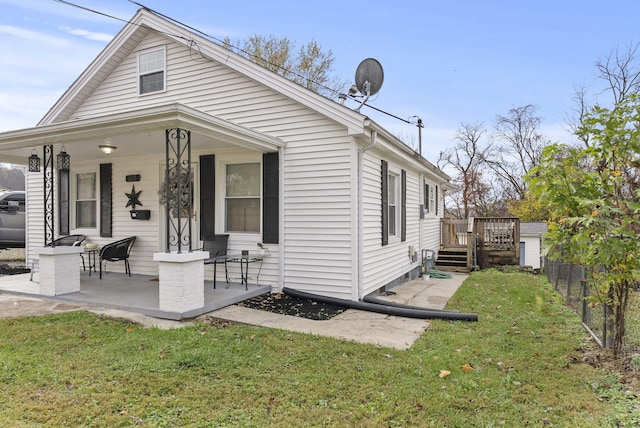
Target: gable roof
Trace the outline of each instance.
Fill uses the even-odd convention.
[[[52,136],[59,132],[63,134],[75,126],[84,127],[85,132],[92,132],[93,126],[104,126],[101,120],[88,119],[79,121],[72,115],[151,32],[156,32],[189,49],[196,49],[203,57],[221,64],[347,128],[347,133],[368,145],[371,141],[371,134],[375,132],[383,136],[388,152],[439,180],[444,189],[452,188],[448,182],[451,177],[421,156],[397,137],[361,113],[307,89],[193,32],[189,28],[175,23],[145,8],[141,8],[63,94],[39,122],[37,126],[29,129],[0,133],[0,149],[10,149],[60,141]],[[159,106],[163,114],[170,112],[162,119],[168,123],[181,123],[193,125],[193,118],[199,122],[198,114],[182,105]],[[229,121],[223,121],[238,142],[252,135],[261,144],[272,149],[284,144],[277,138],[249,130],[243,131]],[[138,114],[154,116],[159,111],[138,112]]]
[[[37,125],[43,125],[70,120],[73,113],[101,83],[139,43],[150,31],[154,30],[161,33],[166,37],[189,48],[196,47],[202,56],[222,64],[277,92],[282,94],[346,127],[351,135],[362,134],[367,117],[334,101],[313,92],[211,41],[192,32],[185,28],[155,14],[143,7],[114,38],[74,82],[41,120]]]
[[[547,231],[547,222],[520,222],[520,236],[535,236],[544,235]]]

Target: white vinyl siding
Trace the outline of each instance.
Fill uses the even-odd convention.
[[[27,196],[26,207],[26,259],[27,267],[31,268],[35,254],[36,249],[44,246],[44,219],[43,172],[25,172],[26,192]]]
[[[219,63],[201,58],[195,52],[151,30],[139,43],[70,116],[77,118],[94,117],[173,103],[180,103],[214,116],[280,139],[286,144],[281,153],[281,221],[284,226],[279,245],[268,246],[272,255],[266,259],[260,275],[260,283],[270,284],[277,290],[283,286],[340,298],[353,299],[358,278],[357,251],[358,152],[356,142],[344,126]],[[380,160],[388,157],[371,150],[365,154],[363,175],[364,259],[364,292],[371,292],[400,277],[418,265],[407,257],[409,244],[420,250],[419,205],[420,179],[416,171],[406,167],[401,159],[389,160],[397,172],[407,170],[407,242],[392,243],[381,250],[381,227]],[[132,272],[137,273],[158,272],[151,255],[159,249],[158,220],[157,184],[147,184],[147,176],[158,180],[159,158],[153,164],[139,158],[114,158],[113,178],[114,238],[138,235],[132,256]],[[166,45],[166,74],[168,81],[164,92],[144,97],[138,97],[137,82],[131,76],[137,76],[137,52]],[[124,193],[131,190],[122,177],[139,172],[146,183],[139,188],[144,209],[152,209],[151,221],[132,221],[125,206]],[[231,233],[228,250],[255,249],[260,236],[256,233]],[[224,179],[217,182],[216,220],[218,230],[223,231]],[[216,153],[216,175],[223,168],[222,157],[225,153]],[[429,225],[428,230],[437,231],[436,225]],[[210,279],[212,274],[207,269],[205,278]],[[249,158],[256,153],[244,151]]]
[[[84,102],[73,113],[74,118],[92,117],[178,102],[224,119],[232,121],[253,128],[255,123],[262,123],[266,125],[261,131],[270,134],[274,124],[278,124],[279,118],[290,116],[295,120],[302,115],[316,116],[316,114],[300,108],[298,104],[217,62],[194,57],[192,51],[154,32],[151,33],[140,43]],[[166,74],[168,81],[164,92],[156,93],[151,96],[139,97],[137,83],[137,52],[157,48],[160,44],[166,47]]]
[[[539,269],[541,266],[541,253],[540,236],[524,236],[520,235],[520,239],[521,249],[524,243],[524,254],[520,254],[524,259],[524,265],[530,266],[534,269]]]
[[[326,139],[322,145],[315,140],[332,134],[332,128],[326,124],[317,128],[317,134],[309,134],[303,139],[301,134],[288,143],[284,163],[284,180],[285,266],[285,284],[306,291],[347,299],[351,299],[356,278],[356,266],[351,245],[355,239],[355,207],[351,192],[353,174],[352,157],[352,146],[347,135]]]
[[[381,188],[380,161],[386,157],[382,154],[372,151],[367,151],[364,157],[363,176],[363,196],[364,204],[363,208],[364,234],[363,287],[362,294],[366,295],[375,291],[400,278],[417,267],[420,263],[421,235],[424,236],[424,222],[420,220],[421,189],[422,178],[416,171],[406,168],[406,241],[402,242],[398,239],[390,240],[388,245],[382,247],[380,238],[382,233],[381,216]],[[415,263],[408,256],[409,246],[413,246],[418,256]],[[398,165],[390,160],[389,165],[389,171],[398,170]],[[430,243],[438,239],[436,234]],[[434,229],[429,227],[430,231]]]

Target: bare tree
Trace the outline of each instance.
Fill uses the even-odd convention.
[[[277,37],[273,35],[254,35],[242,41],[233,42],[227,37],[224,41],[224,46],[238,54],[282,76],[297,83],[306,88],[327,97],[334,97],[345,90],[348,84],[348,80],[332,75],[335,58],[331,50],[324,52],[319,44],[314,40],[297,48],[293,42],[286,37]]]
[[[494,141],[492,153],[484,159],[496,176],[496,180],[503,186],[502,190],[505,201],[524,199],[526,192],[525,176],[531,168],[539,164],[542,152],[546,142],[539,130],[541,118],[535,115],[537,107],[531,105],[524,106],[510,109],[506,116],[498,115],[496,120],[493,137]]]
[[[578,86],[574,86],[574,94],[572,98],[576,106],[574,110],[578,117],[566,121],[570,131],[580,139],[584,143],[585,147],[589,147],[590,143],[590,136],[586,133],[582,133],[585,135],[578,135],[578,132],[581,128],[583,124],[590,107],[587,101],[587,90],[584,84]]]
[[[452,206],[448,210],[454,215],[461,218],[466,218],[472,215],[485,215],[487,208],[493,204],[491,197],[493,193],[490,180],[486,180],[483,169],[483,162],[491,148],[491,145],[483,145],[481,140],[486,131],[481,123],[470,124],[462,123],[455,137],[456,144],[447,150],[440,153],[438,164],[439,168],[451,168],[454,172],[452,179],[457,190],[447,193]]]
[[[598,59],[595,64],[598,74],[598,78],[604,81],[605,85],[599,94],[610,94],[613,107],[618,105],[626,100],[630,95],[640,92],[640,68],[638,68],[637,59],[640,47],[639,43],[629,45],[623,50],[616,46],[606,57]],[[567,121],[569,129],[584,143],[585,147],[590,147],[589,135],[584,133],[578,134],[578,130],[583,127],[586,115],[593,107],[588,101],[588,91],[584,85],[575,86],[573,99],[576,106],[574,110],[576,117]]]
[[[604,91],[610,91],[613,98],[613,106],[618,105],[627,98],[629,94],[638,93],[640,86],[640,72],[635,63],[640,45],[637,43],[622,51],[616,47],[605,59],[599,59],[596,63],[596,67],[599,73],[599,77],[607,82],[608,86]]]

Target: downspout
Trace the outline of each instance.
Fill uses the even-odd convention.
[[[424,261],[422,256],[424,250],[426,250],[425,246],[424,231],[423,232],[426,215],[424,209],[426,206],[426,201],[423,200],[422,209],[422,218],[420,218],[418,223],[419,227],[418,244],[418,254],[420,255],[418,261],[419,272],[419,276],[422,276],[422,270],[424,265]],[[419,200],[424,197],[425,192],[424,189],[424,185],[426,178],[425,174],[422,171],[419,175],[419,186],[421,197],[420,195]]]
[[[278,276],[278,284],[280,284],[280,291],[285,287],[284,280],[284,271],[285,265],[284,261],[285,247],[285,237],[284,206],[285,208],[284,199],[284,191],[283,193],[284,185],[284,150],[286,147],[286,142],[285,145],[278,148],[279,156],[278,155],[279,163],[279,200],[279,211],[280,215],[278,220],[279,224],[279,235],[278,239],[279,245]]]
[[[377,143],[377,131],[373,130],[371,132],[371,143],[358,150],[358,171],[357,178],[358,200],[357,204],[358,216],[358,221],[357,240],[358,246],[357,263],[358,267],[357,290],[357,301],[363,298],[363,279],[364,243],[364,225],[363,204],[364,200],[363,191],[363,160],[365,152],[374,147]]]

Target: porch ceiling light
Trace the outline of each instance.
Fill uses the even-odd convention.
[[[41,160],[38,156],[35,148],[34,148],[31,154],[28,158],[28,162],[29,172],[40,172],[40,166]]]
[[[114,152],[117,148],[117,147],[111,145],[105,144],[103,145],[99,145],[99,148],[104,154],[109,155]]]
[[[61,149],[61,151],[57,156],[57,164],[58,170],[63,171],[69,171],[70,169],[70,157],[66,152],[64,145],[63,145]]]

